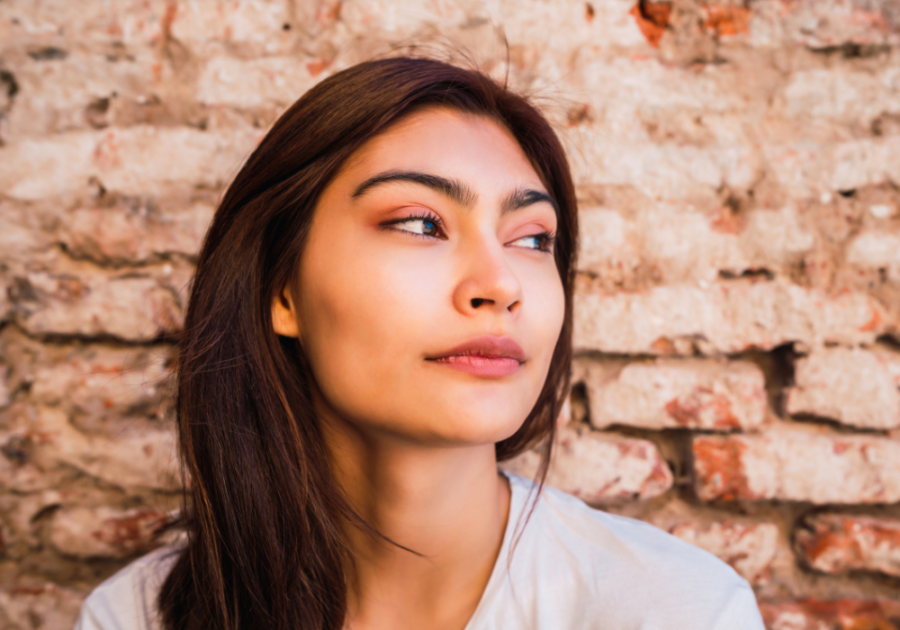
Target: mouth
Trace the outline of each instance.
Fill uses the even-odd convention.
[[[432,357],[427,357],[428,361],[454,369],[478,376],[489,377],[499,377],[511,375],[519,370],[526,360],[525,353],[519,344],[509,337],[484,336],[466,342]]]

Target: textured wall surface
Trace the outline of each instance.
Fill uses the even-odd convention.
[[[482,67],[536,97],[566,139],[577,180],[583,235],[577,303],[575,386],[549,481],[597,506],[647,520],[725,559],[753,584],[771,630],[900,629],[900,4],[895,0],[784,0],[639,2],[632,0],[0,0],[0,629],[68,629],[88,590],[134,557],[160,544],[158,533],[179,502],[170,409],[170,369],[194,258],[222,188],[283,108],[328,74],[392,49],[447,41],[466,48]],[[525,473],[535,464],[531,453],[510,464]]]

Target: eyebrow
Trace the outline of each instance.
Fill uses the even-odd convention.
[[[551,205],[558,217],[559,209],[557,204],[553,198],[548,194],[537,190],[520,188],[514,191],[508,195],[502,204],[502,213],[504,214],[536,203],[545,202]]]
[[[477,194],[464,183],[458,180],[431,174],[413,171],[389,171],[375,176],[366,180],[359,185],[352,194],[352,198],[357,198],[376,186],[391,182],[410,182],[425,186],[449,198],[453,201],[465,207],[471,207],[477,200]],[[554,199],[546,193],[531,189],[520,188],[511,192],[504,200],[501,205],[502,214],[541,202],[546,202],[550,204],[558,215],[558,207]]]

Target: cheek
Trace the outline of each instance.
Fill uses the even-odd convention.
[[[315,241],[311,240],[301,266],[299,296],[303,344],[316,380],[326,399],[342,415],[351,418],[389,410],[387,396],[396,396],[398,384],[412,380],[434,323],[441,320],[441,296],[448,292],[434,280],[441,275],[433,273],[425,260],[412,265],[400,255],[367,243],[365,239],[326,239]]]
[[[547,370],[561,330],[565,315],[565,297],[563,285],[555,266],[543,265],[537,269],[524,269],[519,272],[522,283],[526,306],[524,314],[531,334],[539,343],[538,355],[542,357]]]

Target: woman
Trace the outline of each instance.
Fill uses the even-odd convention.
[[[519,477],[498,474],[497,463],[541,443],[546,469],[556,418],[568,385],[577,218],[573,186],[562,147],[545,119],[523,99],[480,74],[435,61],[400,58],[363,63],[330,77],[306,94],[280,118],[230,186],[216,214],[200,256],[189,304],[178,370],[178,417],[181,453],[191,492],[184,505],[187,543],[143,557],[100,586],[84,603],[79,629],[376,629],[625,628],[762,629],[751,589],[726,564],[648,525],[593,510],[574,498]]]

